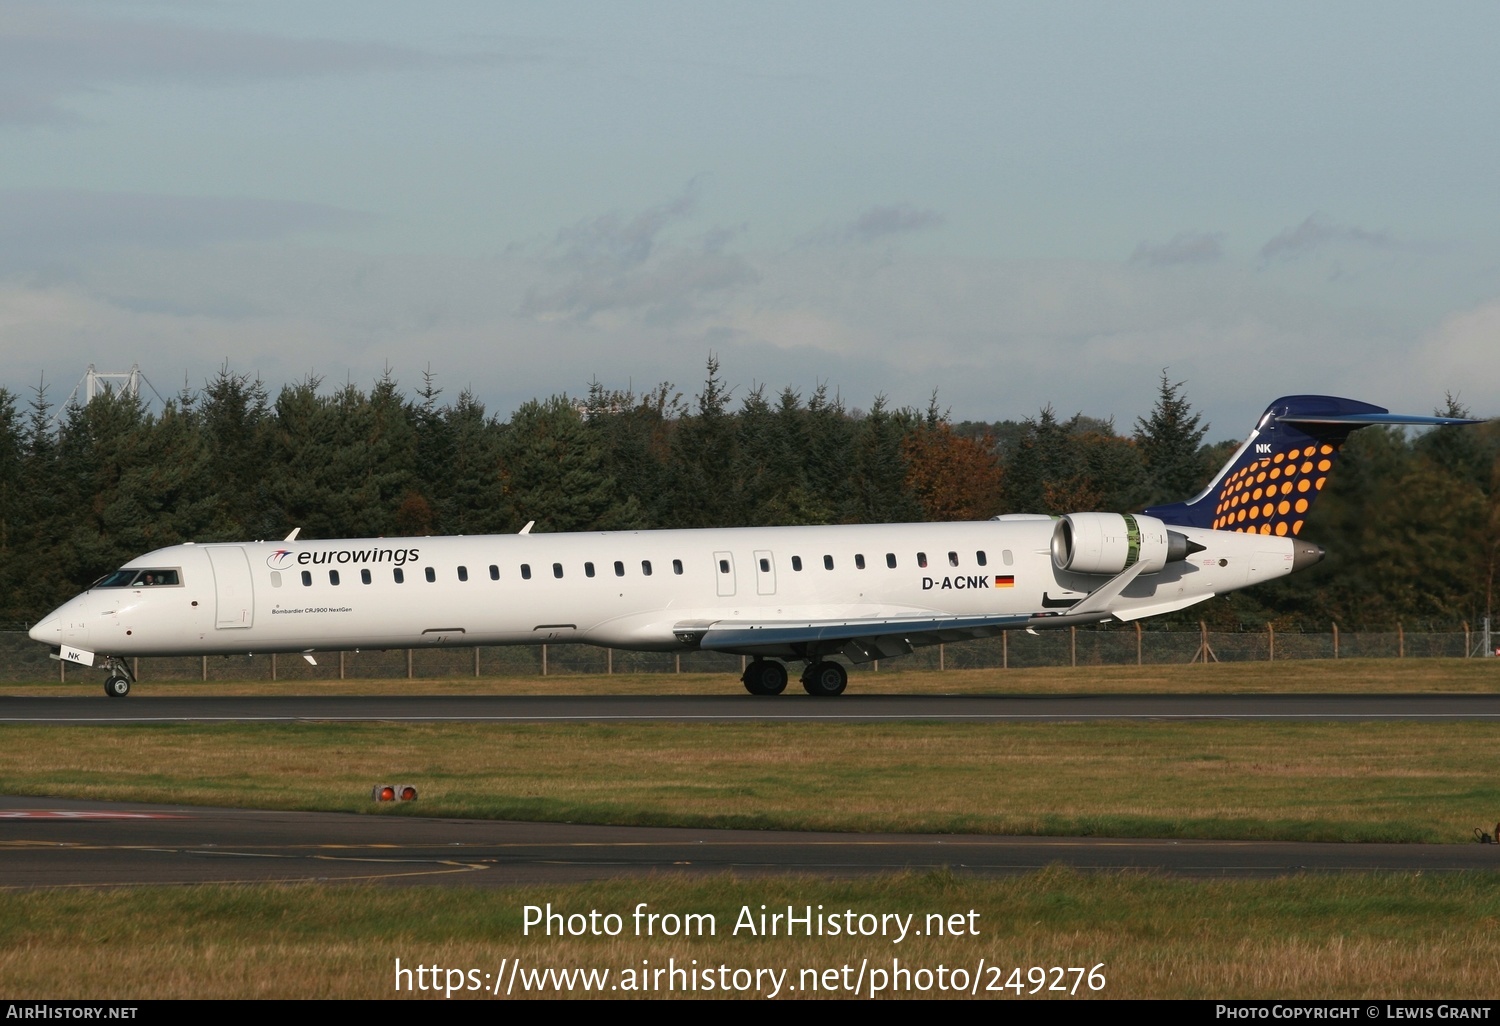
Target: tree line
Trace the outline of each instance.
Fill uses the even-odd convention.
[[[850,408],[824,384],[807,393],[757,385],[736,396],[711,358],[702,387],[690,398],[666,383],[640,394],[593,384],[584,396],[531,400],[502,420],[465,391],[448,402],[430,374],[411,396],[387,373],[368,390],[350,384],[328,391],[316,377],[271,392],[263,382],[224,368],[200,390],[185,389],[154,411],[136,396],[109,392],[84,405],[53,406],[43,386],[24,399],[0,388],[0,622],[26,624],[120,564],[148,550],[185,541],[276,539],[298,526],[303,538],[509,533],[535,520],[535,532],[984,519],[1005,512],[1131,511],[1196,494],[1240,442],[1210,443],[1180,384],[1163,374],[1156,404],[1124,435],[1107,419],[1057,416],[1050,406],[1023,420],[954,423],[934,402],[926,409],[892,408],[878,395],[865,410]],[[1372,427],[1356,433],[1302,533],[1330,551],[1324,565],[1291,578],[1196,606],[1178,619],[1316,627],[1477,623],[1489,604],[1500,532],[1500,428],[1488,425],[1417,435]],[[1466,415],[1451,399],[1444,414]]]

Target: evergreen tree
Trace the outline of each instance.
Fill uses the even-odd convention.
[[[1147,505],[1188,499],[1201,488],[1207,475],[1200,452],[1207,425],[1199,426],[1200,416],[1194,413],[1181,391],[1185,382],[1172,383],[1163,370],[1157,401],[1149,417],[1137,419],[1135,439],[1140,449],[1147,480]]]
[[[530,401],[517,410],[503,432],[501,450],[506,498],[517,528],[534,519],[539,532],[557,532],[628,529],[639,525],[640,511],[633,498],[622,499],[616,481],[607,466],[607,455],[597,439],[589,432],[579,412],[565,396],[555,396],[544,402]]]
[[[507,503],[502,472],[501,427],[468,390],[464,390],[455,406],[443,408],[434,432],[444,440],[445,448],[421,462],[426,484],[424,493],[435,498],[437,526],[433,529],[442,533],[473,534],[496,533],[509,529],[514,518]]]
[[[903,442],[912,417],[893,414],[887,409],[885,396],[877,396],[866,416],[857,422],[854,429],[853,456],[845,509],[847,521],[858,523],[896,523],[917,521],[922,518],[923,508],[907,488],[908,469]]]
[[[231,372],[226,363],[208,383],[196,404],[197,418],[207,447],[212,489],[223,524],[222,540],[274,538],[282,523],[269,488],[275,437],[267,390],[262,380]]]
[[[660,527],[672,522],[667,512],[671,500],[667,484],[670,452],[670,432],[682,413],[681,396],[670,383],[663,383],[638,397],[631,391],[607,390],[595,380],[591,385],[584,409],[588,433],[602,446],[607,464],[615,478],[621,503],[633,500],[639,527]]]
[[[671,506],[666,514],[672,527],[720,527],[733,525],[739,521],[739,483],[731,474],[736,462],[737,434],[732,416],[727,409],[730,393],[719,374],[719,361],[711,355],[707,362],[707,377],[696,403],[696,413],[681,418],[672,437],[670,476]]]

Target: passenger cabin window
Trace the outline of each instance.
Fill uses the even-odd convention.
[[[271,582],[273,587],[278,588],[282,587],[282,581],[280,571],[271,571],[270,576]]]
[[[312,582],[312,576],[310,571],[305,570],[301,572],[302,585],[307,586],[311,586]]]
[[[794,571],[799,572],[803,569],[801,556],[795,555],[791,557],[791,566]]]
[[[613,565],[615,575],[618,577],[623,577],[625,572],[623,561],[615,561]]]
[[[650,576],[652,573],[652,566],[650,560],[643,560],[641,564],[643,576]]]
[[[720,559],[718,564],[720,574],[728,574],[730,571],[730,565],[728,559]]]
[[[466,582],[468,579],[468,572],[466,566],[459,566],[457,569],[457,577],[460,582]]]
[[[529,564],[522,564],[520,568],[521,574],[523,580],[531,580],[531,569]]]
[[[976,561],[978,565],[982,567],[987,565],[987,558],[986,553],[982,550],[976,551]]]
[[[682,562],[679,558],[672,561],[674,575],[682,575],[684,571]]]
[[[863,554],[856,554],[855,559],[856,568],[862,570],[866,568],[865,559]]]
[[[338,571],[330,568],[329,573],[329,584],[336,586],[340,584],[340,576]]]
[[[591,578],[595,577],[595,565],[591,562],[585,562],[584,567],[586,577]]]
[[[404,583],[404,570],[398,567],[393,569],[393,579],[396,584],[400,584]]]
[[[429,566],[424,569],[425,580],[429,583],[435,583],[435,568]]]
[[[823,558],[823,562],[826,570],[834,570],[834,561],[831,555],[826,554]]]
[[[886,553],[886,565],[890,568],[897,568],[897,561],[894,553]]]
[[[498,565],[491,564],[489,567],[489,575],[491,580],[499,581],[500,575]]]
[[[360,571],[362,584],[368,585],[372,583],[371,571],[367,568]]]
[[[955,567],[959,566],[958,554],[951,550],[948,554],[948,559],[950,566]]]
[[[552,566],[552,570],[555,578],[560,579],[563,577],[563,567],[561,563],[554,563]]]
[[[759,568],[762,573],[768,573],[770,570],[770,562],[768,558],[762,557],[759,560]]]
[[[927,556],[925,552],[917,552],[917,563],[920,568],[926,568],[928,565]]]
[[[1002,551],[1002,562],[1007,566],[1013,565],[1013,559],[1012,550],[1007,549]]]

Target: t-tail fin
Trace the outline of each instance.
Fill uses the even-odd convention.
[[[1252,432],[1204,491],[1191,500],[1148,508],[1144,512],[1170,525],[1277,535],[1299,534],[1307,511],[1326,483],[1328,475],[1350,433],[1362,427],[1374,425],[1412,425],[1435,426],[1477,423],[1460,418],[1395,414],[1372,404],[1331,396],[1299,395],[1279,398],[1268,407]]]

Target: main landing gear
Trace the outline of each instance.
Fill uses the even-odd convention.
[[[784,691],[788,682],[788,673],[784,664],[778,661],[756,658],[747,667],[742,677],[742,681],[747,691],[754,695],[778,695]]]
[[[113,698],[121,698],[129,694],[133,680],[128,667],[123,660],[118,660],[112,657],[108,657],[105,662],[108,674],[104,684],[104,691],[107,696]]]
[[[810,664],[801,676],[801,684],[807,693],[815,697],[833,697],[844,693],[848,682],[847,670],[840,664],[833,661],[819,661]],[[779,695],[785,690],[788,680],[786,665],[778,661],[755,658],[748,665],[741,679],[747,691],[754,695]]]
[[[847,671],[841,664],[831,661],[821,661],[812,664],[806,668],[800,681],[807,694],[816,697],[834,697],[843,693],[847,687],[848,679]]]

